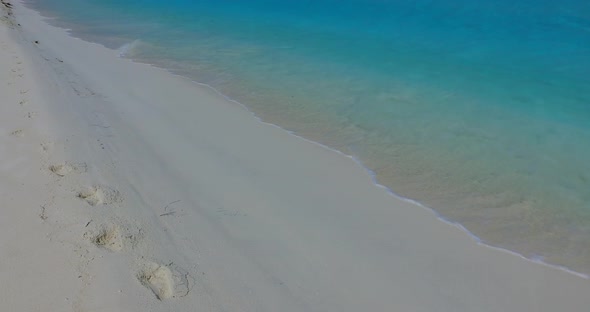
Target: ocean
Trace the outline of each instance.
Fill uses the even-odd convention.
[[[27,0],[28,5],[51,18],[51,23],[71,30],[72,35],[119,50],[122,57],[158,66],[212,87],[245,105],[263,120],[355,157],[373,174],[376,180],[399,196],[417,201],[435,210],[444,219],[459,223],[487,244],[514,251],[526,257],[590,274],[590,2],[582,0],[483,0],[479,1],[459,0],[171,0],[167,1],[61,0]]]

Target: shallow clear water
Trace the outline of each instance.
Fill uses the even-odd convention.
[[[590,2],[581,0],[543,1],[521,0],[422,0],[412,1],[390,0],[217,0],[124,1],[104,0],[33,0],[29,5],[57,18],[54,23],[73,29],[73,34],[117,49],[126,44],[125,55],[140,61],[155,64],[210,85],[245,104],[265,120],[357,157],[376,174],[378,180],[400,195],[417,200],[441,213],[445,218],[457,221],[488,243],[590,274]]]

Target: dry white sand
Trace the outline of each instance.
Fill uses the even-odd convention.
[[[462,230],[438,220],[432,212],[395,198],[373,184],[369,175],[351,159],[261,122],[237,104],[227,101],[213,91],[159,69],[118,58],[117,52],[70,37],[64,31],[47,25],[36,13],[14,2],[14,17],[2,17],[0,32],[0,311],[426,311],[588,311],[590,304],[590,280],[478,244]]]

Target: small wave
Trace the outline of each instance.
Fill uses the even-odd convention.
[[[117,50],[119,54],[119,57],[132,57],[133,51],[141,42],[139,39],[137,39],[133,41],[125,44],[119,48]]]

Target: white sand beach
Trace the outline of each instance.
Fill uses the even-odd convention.
[[[588,311],[590,304],[590,279],[480,244],[462,229],[439,220],[431,210],[400,200],[374,184],[368,172],[350,158],[262,122],[238,104],[228,100],[211,89],[154,67],[118,57],[118,52],[68,36],[67,31],[49,26],[39,14],[12,0],[12,9],[2,5],[0,36],[0,311],[414,311],[479,311]]]

